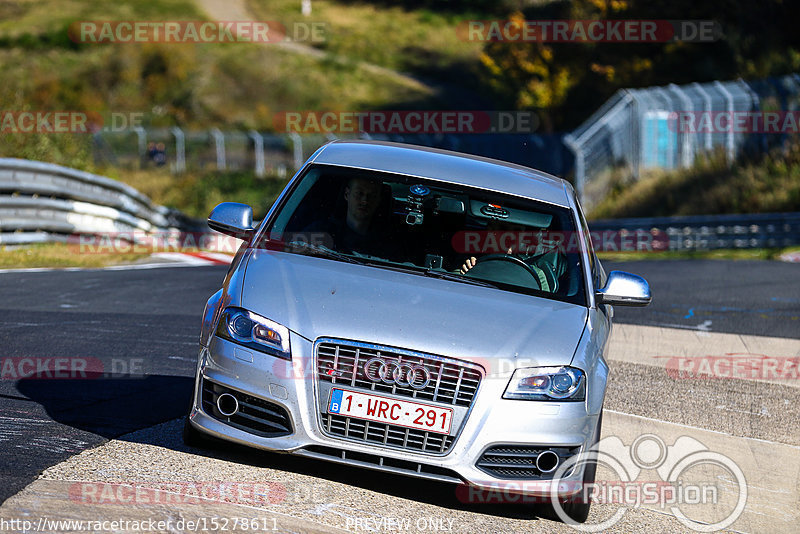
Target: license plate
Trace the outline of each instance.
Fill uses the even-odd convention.
[[[328,413],[385,423],[442,434],[449,434],[451,428],[453,414],[453,410],[415,402],[399,400],[381,396],[334,388],[331,392],[328,407]]]

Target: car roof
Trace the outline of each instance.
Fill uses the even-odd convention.
[[[407,175],[481,188],[537,200],[564,207],[570,206],[566,191],[572,188],[563,179],[523,166],[478,156],[427,147],[380,141],[340,141],[336,140],[322,147],[315,156],[313,163],[342,166]]]

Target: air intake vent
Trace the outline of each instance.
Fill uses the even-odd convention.
[[[204,378],[201,385],[203,410],[212,417],[238,429],[263,437],[276,437],[290,435],[293,431],[290,417],[286,410],[280,406],[262,399],[256,398],[238,391],[210,381]],[[218,404],[219,397],[225,394],[232,395],[238,402],[238,406],[235,412],[227,416],[220,412]],[[230,413],[227,406],[223,406],[223,411]]]

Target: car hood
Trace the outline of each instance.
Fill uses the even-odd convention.
[[[398,347],[474,361],[502,358],[514,367],[532,365],[565,365],[570,363],[586,322],[587,309],[573,304],[500,290],[321,258],[264,250],[254,250],[247,264],[242,289],[242,306],[283,325],[304,338],[332,337]]]

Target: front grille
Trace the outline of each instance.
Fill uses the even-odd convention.
[[[202,405],[205,412],[214,418],[241,430],[264,437],[276,437],[288,435],[293,432],[290,417],[286,410],[278,405],[243,393],[210,381],[204,378],[201,385],[202,389]],[[220,413],[216,405],[218,397],[224,393],[228,393],[236,397],[239,404],[239,410],[234,414],[228,417]]]
[[[454,442],[454,436],[451,436],[389,424],[369,421],[327,413],[320,413],[323,427],[328,434],[356,441],[427,453],[440,454],[446,452]]]
[[[366,389],[377,392],[452,405],[468,407],[472,404],[482,377],[480,367],[462,362],[393,348],[356,345],[350,345],[345,342],[322,342],[317,345],[317,375],[319,380],[341,385]],[[364,369],[364,363],[373,358],[380,358],[388,363],[393,362],[424,367],[429,372],[430,382],[424,389],[418,390],[411,387],[372,381],[367,378]]]
[[[331,436],[359,442],[426,454],[444,454],[449,451],[475,397],[483,375],[482,367],[467,362],[396,348],[325,338],[317,342],[315,351],[318,385],[320,422],[323,432]],[[330,388],[335,386],[407,398],[422,402],[431,402],[452,407],[454,412],[453,435],[445,435],[428,431],[327,413],[326,401]],[[380,363],[412,369],[426,380],[413,381],[419,390],[406,383],[398,385],[391,374],[385,377],[391,384],[379,379],[373,380],[368,377],[364,367],[373,357],[382,360],[372,364],[373,378]]]
[[[445,468],[371,454],[357,452],[321,446],[311,446],[299,451],[300,454],[345,464],[354,465],[436,480],[453,483],[463,483],[463,479],[455,472]]]
[[[559,465],[579,452],[580,447],[570,448],[562,447],[529,446],[519,445],[500,445],[491,447],[485,451],[476,464],[479,469],[497,478],[506,479],[551,479],[554,472],[542,473],[536,466],[536,459],[539,454],[547,450],[555,452],[559,457]],[[564,476],[568,476],[572,473],[570,469]]]

